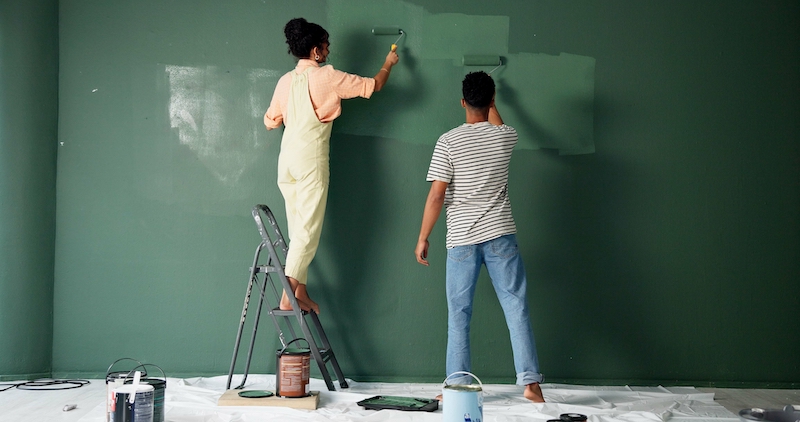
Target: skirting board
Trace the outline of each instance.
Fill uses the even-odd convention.
[[[247,390],[242,390],[232,389],[227,391],[220,396],[217,405],[220,406],[270,406],[285,407],[297,409],[312,410],[316,410],[319,403],[319,391],[311,391],[309,396],[300,398],[291,398],[274,396],[261,398],[244,398],[237,395],[241,392]]]

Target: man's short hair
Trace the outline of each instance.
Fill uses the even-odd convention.
[[[462,94],[464,99],[468,106],[478,109],[485,109],[489,107],[495,94],[495,84],[492,78],[486,73],[481,70],[476,72],[472,72],[466,75],[462,83]]]

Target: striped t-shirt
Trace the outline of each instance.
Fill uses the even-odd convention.
[[[493,125],[487,121],[471,124],[464,124],[449,131],[439,138],[435,147],[427,175],[427,182],[440,181],[448,183],[444,203],[446,210],[446,248],[458,246],[478,244],[498,237],[516,232],[508,191],[508,170],[512,151],[517,142],[517,134],[515,129],[506,125]]]

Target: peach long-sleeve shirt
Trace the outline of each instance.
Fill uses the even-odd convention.
[[[309,73],[309,90],[312,104],[319,120],[324,123],[332,121],[341,114],[341,100],[356,97],[370,98],[374,90],[375,82],[373,78],[359,76],[336,70],[330,65],[320,67],[316,61],[307,59],[300,59],[295,69],[281,77],[277,84],[269,107],[264,117],[264,123],[268,129],[274,129],[280,126],[283,122],[288,102],[292,72],[301,73],[309,67],[318,67],[318,70],[314,70]]]

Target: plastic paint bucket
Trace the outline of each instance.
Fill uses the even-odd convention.
[[[106,383],[106,422],[111,422],[111,408],[114,397],[113,390],[125,384],[126,379],[133,374],[133,370],[129,371],[112,371],[112,369],[119,361],[129,360],[135,362],[140,366],[143,366],[140,361],[130,358],[120,358],[111,364],[107,370],[105,381]],[[144,371],[142,375],[147,376],[146,371]]]
[[[451,374],[445,379],[442,385],[443,407],[443,422],[483,422],[483,417],[482,412],[483,408],[482,385],[481,381],[474,374],[464,371],[459,371]],[[457,374],[462,374],[471,376],[478,381],[479,385],[469,384],[447,384],[448,379]]]
[[[310,349],[294,348],[290,348],[289,345],[298,340],[302,340],[308,343],[305,339],[299,338],[289,342],[283,349],[276,351],[276,395],[283,397],[299,398],[310,395],[309,385],[310,371]]]
[[[154,398],[154,386],[146,384],[127,384],[115,389],[113,393],[114,397],[111,408],[111,422],[153,422]]]

